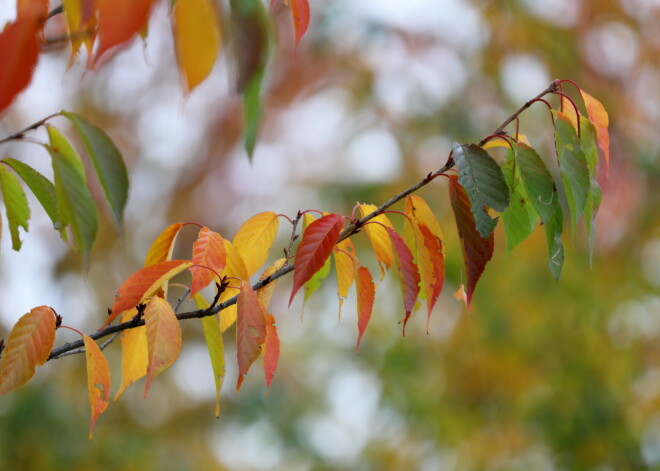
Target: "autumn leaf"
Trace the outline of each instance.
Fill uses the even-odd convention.
[[[224,240],[219,234],[204,226],[199,232],[198,237],[193,246],[192,266],[190,268],[192,275],[192,281],[190,291],[190,296],[192,297],[205,287],[224,269],[226,262],[226,254]]]
[[[607,112],[601,102],[583,90],[580,90],[580,92],[586,107],[589,120],[594,126],[596,131],[599,149],[601,150],[605,159],[606,171],[606,176],[609,176],[609,149],[610,141],[608,129],[609,123],[609,118]]]
[[[492,232],[487,238],[482,237],[477,229],[475,220],[471,209],[472,205],[466,191],[460,184],[457,176],[449,175],[449,181],[450,199],[458,230],[466,271],[467,286],[466,295],[466,302],[469,309],[472,296],[477,283],[483,272],[487,263],[492,257],[494,249],[494,236]]]
[[[509,192],[502,172],[496,161],[483,149],[473,144],[464,146],[454,142],[453,149],[453,158],[458,169],[458,180],[467,193],[471,206],[471,210],[474,217],[479,234],[484,238],[491,234],[497,223],[497,218],[491,218],[485,208],[489,207],[501,212],[505,210],[509,203]]]
[[[343,217],[338,214],[328,214],[313,222],[309,226],[303,233],[301,242],[299,244],[296,253],[294,263],[294,276],[293,287],[289,301],[290,305],[297,291],[318,271],[322,268],[339,238],[343,225]]]
[[[173,249],[176,238],[180,230],[185,225],[182,223],[175,223],[166,228],[156,239],[152,244],[147,253],[144,264],[145,267],[161,262],[168,261],[171,259]]]
[[[276,369],[277,368],[280,352],[280,343],[275,324],[275,318],[269,314],[264,314],[265,324],[265,339],[262,353],[264,358],[264,370],[267,389],[269,388]]]
[[[418,268],[414,262],[412,253],[401,236],[388,226],[387,230],[391,239],[396,255],[396,263],[399,273],[403,289],[404,299],[405,317],[403,321],[403,334],[405,337],[405,330],[406,324],[415,306],[420,289],[420,276]]]
[[[274,292],[275,287],[277,284],[277,280],[274,280],[262,288],[257,291],[258,298],[266,310],[267,310]],[[283,267],[286,262],[286,258],[280,258],[267,268],[262,274],[259,279],[259,281],[262,281],[270,276],[276,272]]]
[[[596,146],[595,134],[595,130],[593,126],[586,118],[580,116],[581,130],[580,141],[586,157],[589,172],[590,182],[590,187],[587,201],[585,205],[584,216],[586,227],[590,258],[590,264],[592,259],[595,242],[595,234],[596,226],[595,221],[598,210],[602,200],[602,191],[597,181],[598,150]]]
[[[344,299],[348,296],[348,291],[353,284],[355,280],[357,268],[359,264],[355,255],[355,248],[353,242],[348,238],[336,244],[333,250],[333,255],[337,280],[339,304],[339,315],[340,317]]]
[[[264,264],[268,257],[271,248],[277,234],[279,223],[279,218],[275,213],[267,211],[255,215],[250,218],[241,225],[233,239],[233,243],[236,249],[244,261],[248,277],[253,274]]]
[[[200,319],[203,329],[205,340],[209,354],[214,375],[214,379],[216,387],[216,405],[215,414],[218,418],[220,414],[220,392],[226,372],[225,368],[224,345],[218,320],[216,315],[203,317]],[[208,309],[210,306],[199,293],[194,298],[198,309]]]
[[[146,328],[145,325],[125,330],[121,332],[121,341],[122,363],[121,369],[122,375],[122,381],[119,389],[112,400],[117,401],[126,389],[131,384],[145,376],[147,372],[148,358],[148,350],[147,341]],[[137,309],[134,308],[125,312],[121,317],[121,322],[126,322],[132,320],[137,313]]]
[[[366,329],[372,313],[375,296],[375,288],[371,274],[367,268],[361,266],[357,268],[356,281],[357,302],[358,318],[358,338],[356,348],[356,353],[358,353],[361,340]]]
[[[151,383],[155,377],[174,363],[178,357],[181,349],[182,340],[180,324],[172,308],[167,301],[159,297],[153,297],[146,306],[144,313],[148,345],[148,358],[147,375],[144,393],[146,398]]]
[[[386,215],[380,214],[369,221],[365,224],[364,228],[378,261],[381,274],[381,281],[394,260],[394,253],[386,227],[394,228]],[[359,204],[358,209],[361,217],[363,218],[377,209],[376,206],[367,204]],[[375,223],[371,224],[372,220]]]
[[[48,13],[49,4],[49,0],[16,0],[16,10],[18,18],[29,17],[41,17],[42,19],[46,17]]]
[[[0,190],[5,205],[7,218],[12,241],[12,248],[18,252],[22,244],[19,233],[19,226],[27,231],[29,226],[30,210],[27,198],[20,183],[17,176],[6,167],[0,164]]]
[[[0,34],[0,114],[7,108],[21,91],[27,87],[31,80],[33,72],[38,60],[39,50],[38,33],[42,25],[42,21],[37,14],[25,14],[18,17],[16,21],[8,23]]]
[[[239,375],[236,389],[239,390],[244,378],[252,364],[260,354],[261,345],[266,341],[266,324],[264,314],[264,309],[255,292],[248,282],[243,282],[237,301],[237,327],[236,331],[237,341],[237,354],[239,371]]]
[[[209,75],[217,59],[221,45],[220,19],[215,3],[209,0],[176,0],[171,17],[173,25],[173,35],[179,69],[182,73],[187,92],[191,91]]]
[[[52,308],[45,306],[39,306],[22,316],[14,326],[10,333],[0,359],[0,395],[19,387],[26,383],[34,374],[36,366],[42,366],[48,359],[54,342],[56,326],[56,315]]]
[[[119,289],[112,307],[112,312],[103,327],[107,326],[121,313],[136,306],[146,298],[150,296],[164,284],[176,275],[192,265],[191,261],[183,260],[171,260],[173,261],[160,262],[143,268],[135,272],[123,283]]]
[[[331,268],[331,257],[328,257],[325,262],[322,268],[313,275],[304,285],[304,298],[303,305],[311,297],[314,292],[316,292],[329,273]],[[314,216],[310,213],[305,213],[302,220],[303,222],[302,229],[303,233],[309,225],[315,220]]]
[[[571,101],[565,96],[561,94],[561,111],[566,117],[570,123],[577,132],[578,128],[578,114],[576,113],[576,109],[573,105]]]
[[[225,239],[226,265],[222,276],[233,277],[246,282],[249,278],[245,264],[242,257],[232,243]],[[220,324],[222,332],[225,332],[229,327],[233,325],[237,317],[237,308],[235,304],[223,310],[220,315]],[[237,294],[241,290],[236,287],[238,281],[232,279],[232,286],[229,286],[221,296],[219,301],[224,302]]]
[[[105,411],[109,404],[110,378],[110,372],[108,363],[95,341],[90,337],[83,334],[85,349],[88,388],[91,411],[91,417],[89,439],[92,440],[92,432],[96,421],[101,414]]]
[[[91,61],[94,41],[96,37],[96,28],[97,24],[95,4],[97,0],[63,0],[62,3],[68,31],[71,43],[72,52],[69,64],[71,65],[76,58],[80,48],[84,44],[87,49],[89,56],[89,61]]]
[[[289,0],[289,4],[291,11],[295,35],[295,47],[297,51],[300,41],[308,29],[310,20],[310,9],[308,0]]]

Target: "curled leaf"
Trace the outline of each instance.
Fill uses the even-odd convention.
[[[144,265],[146,267],[160,262],[169,261],[171,258],[174,245],[177,236],[180,230],[185,225],[182,223],[175,223],[166,228],[156,239],[152,244],[146,255]]]

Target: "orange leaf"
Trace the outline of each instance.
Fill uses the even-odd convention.
[[[76,57],[81,45],[85,44],[91,62],[93,45],[96,35],[96,27],[95,0],[63,0],[62,5],[63,5],[68,31],[71,41],[72,54],[70,60],[70,64],[74,61]]]
[[[584,101],[586,107],[589,120],[595,127],[598,141],[598,146],[601,150],[604,156],[606,165],[606,175],[609,175],[609,150],[610,140],[608,131],[609,119],[607,112],[601,102],[584,91],[580,90],[581,95]]]
[[[397,263],[396,263],[401,279],[404,296],[405,317],[403,323],[403,334],[405,337],[405,327],[415,305],[420,289],[420,275],[417,267],[414,262],[412,253],[401,236],[392,229],[388,227],[387,229],[391,239],[396,255]]]
[[[21,18],[28,17],[35,17],[46,18],[48,12],[49,4],[49,0],[17,0],[16,5],[17,17]]]
[[[9,106],[18,94],[30,83],[34,68],[38,60],[39,48],[38,35],[42,22],[37,15],[20,16],[17,20],[6,25],[0,35],[0,113]]]
[[[394,228],[386,215],[381,214],[373,218],[368,222],[376,222],[381,224],[365,224],[364,228],[366,232],[378,261],[381,274],[381,280],[389,269],[394,260],[394,253],[387,230],[383,226]],[[361,217],[364,217],[377,209],[375,205],[361,204],[358,205]]]
[[[122,366],[122,383],[114,398],[114,402],[118,400],[128,386],[146,375],[148,362],[148,351],[146,329],[145,325],[122,331],[121,336]],[[121,322],[126,322],[132,319],[137,313],[136,309],[125,311],[121,318]]]
[[[578,117],[575,108],[569,99],[561,94],[561,111],[569,120],[574,129],[578,130]]]
[[[266,325],[263,306],[259,300],[255,292],[248,282],[243,282],[237,301],[237,327],[236,331],[237,341],[237,354],[239,371],[239,375],[237,383],[237,391],[240,389],[242,382],[250,367],[259,355],[261,346],[266,339]]]
[[[222,275],[236,278],[246,282],[249,278],[245,264],[243,259],[231,242],[225,239],[226,265]],[[222,332],[226,331],[236,321],[237,313],[237,308],[235,304],[220,312],[220,324]],[[237,294],[240,290],[234,287],[228,287],[220,298],[219,302],[223,302]],[[236,281],[232,279],[232,285],[237,285]]]
[[[87,380],[91,411],[91,417],[89,439],[92,440],[92,432],[96,421],[101,414],[105,411],[109,404],[108,400],[110,387],[110,372],[108,363],[95,341],[90,337],[83,334],[85,348],[87,372]]]
[[[344,299],[347,297],[349,290],[355,280],[357,267],[359,264],[355,255],[355,248],[353,242],[349,239],[345,239],[334,246],[333,253],[337,278],[339,305],[339,315],[341,315],[341,311]]]
[[[164,284],[176,275],[191,266],[192,262],[184,260],[174,260],[172,261],[160,262],[143,268],[131,275],[121,286],[117,294],[112,308],[112,312],[103,327],[107,326],[121,313],[136,306],[142,301],[154,293]]]
[[[259,290],[257,292],[258,297],[265,309],[267,310],[275,288],[277,280],[270,283]],[[281,258],[275,262],[264,271],[259,280],[261,281],[265,279],[283,267],[286,262],[286,258]]]
[[[356,285],[358,317],[358,331],[359,333],[356,348],[356,353],[358,352],[360,343],[371,316],[373,308],[375,296],[375,289],[372,276],[367,268],[360,266],[357,270]]]
[[[263,212],[253,216],[243,223],[237,232],[233,240],[234,245],[244,261],[247,272],[247,276],[254,274],[265,262],[268,257],[269,252],[276,236],[279,225],[279,218],[274,212]]]
[[[177,58],[179,69],[183,75],[187,91],[190,92],[208,76],[213,68],[219,53],[221,37],[220,30],[220,21],[216,7],[211,0],[178,0],[175,5],[171,17],[173,24],[173,32]]]
[[[190,295],[192,297],[211,282],[216,275],[211,269],[219,274],[224,269],[226,262],[226,253],[224,239],[217,233],[204,226],[200,231],[197,239],[193,245],[193,256],[192,261],[193,265],[190,269],[192,276],[191,291]]]
[[[170,260],[175,241],[180,229],[185,225],[182,223],[175,223],[166,228],[156,239],[152,244],[146,255],[144,265],[145,267],[153,264]]]
[[[275,324],[275,318],[269,314],[264,315],[265,321],[265,340],[263,349],[264,363],[264,371],[266,380],[267,390],[269,387],[278,363],[280,352],[280,343]]]
[[[318,271],[322,268],[339,238],[343,225],[343,217],[338,214],[328,214],[312,222],[303,233],[301,242],[298,246],[295,257],[294,266],[294,276],[293,287],[289,301],[290,305],[297,291]]]
[[[54,342],[56,323],[56,315],[52,308],[45,306],[39,306],[22,316],[14,326],[9,336],[0,361],[0,395],[19,387],[26,383],[34,374],[36,366],[40,366],[47,361]]]
[[[295,43],[296,51],[300,41],[306,32],[308,28],[310,20],[310,9],[308,0],[290,0],[290,7],[294,25],[295,39]]]
[[[415,231],[416,236],[419,240],[417,251],[417,259],[419,264],[422,286],[426,294],[427,308],[427,324],[426,329],[428,334],[430,317],[433,308],[442,290],[444,282],[444,267],[445,263],[444,246],[438,236],[431,232],[431,231],[423,222],[415,221],[416,226]]]
[[[123,45],[128,42],[146,28],[152,7],[155,3],[155,0],[97,0],[98,24],[98,34],[99,40],[98,49],[94,60],[97,65],[104,54],[108,51],[118,46]]]
[[[178,320],[172,308],[167,301],[159,297],[154,297],[150,301],[144,312],[148,344],[148,356],[147,377],[144,392],[145,398],[152,381],[155,377],[174,363],[180,353],[182,341],[181,328]]]
[[[441,240],[444,238],[443,233],[439,224],[428,204],[418,195],[409,195],[406,199],[404,213],[410,217],[416,219],[428,227],[432,234]],[[444,246],[442,249],[444,255]]]
[[[475,287],[488,262],[492,258],[494,247],[494,236],[493,232],[487,238],[483,238],[477,230],[475,221],[471,211],[471,203],[465,190],[458,181],[458,177],[450,174],[449,179],[450,200],[454,213],[460,239],[466,271],[467,284],[466,303],[469,309]]]

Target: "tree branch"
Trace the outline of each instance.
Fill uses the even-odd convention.
[[[55,113],[38,121],[23,129],[4,138],[0,139],[0,144],[3,144],[12,140],[20,140],[25,138],[25,134],[30,131],[34,130],[45,124],[48,120],[60,115],[60,113]]]
[[[429,174],[417,183],[395,195],[372,212],[365,216],[352,222],[341,233],[338,242],[348,238],[357,233],[366,222],[381,214],[393,205],[410,194],[415,192],[429,183],[438,176],[443,174],[454,166],[454,162],[450,152],[446,163],[438,170]],[[527,102],[511,115],[490,134],[492,135],[506,135],[505,128],[536,101],[544,96],[558,91],[560,82],[556,79],[544,90],[535,97]],[[238,294],[230,299],[216,305],[210,309],[201,309],[175,314],[178,320],[201,318],[216,314],[237,303]],[[130,329],[145,325],[145,320],[141,318],[114,325],[108,326],[88,336],[95,340]],[[50,352],[49,361],[70,354],[83,352],[84,341],[81,339],[55,348]],[[294,270],[293,264],[287,264],[277,271],[252,286],[255,291],[260,289]],[[484,139],[477,145],[482,146],[488,139]],[[34,129],[35,125],[27,129]],[[292,234],[292,241],[296,236]]]

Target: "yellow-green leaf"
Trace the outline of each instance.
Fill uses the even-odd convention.
[[[216,388],[216,407],[215,412],[217,418],[220,414],[220,391],[224,380],[225,372],[225,368],[224,345],[217,316],[213,315],[204,317],[200,319],[212,366]],[[194,297],[198,309],[206,309],[210,306],[201,295],[197,293]]]
[[[19,227],[22,227],[26,232],[28,229],[28,223],[30,216],[30,210],[26,196],[16,175],[3,165],[0,165],[0,188],[5,206],[12,243],[12,248],[17,251],[20,249],[22,243],[19,234]]]

